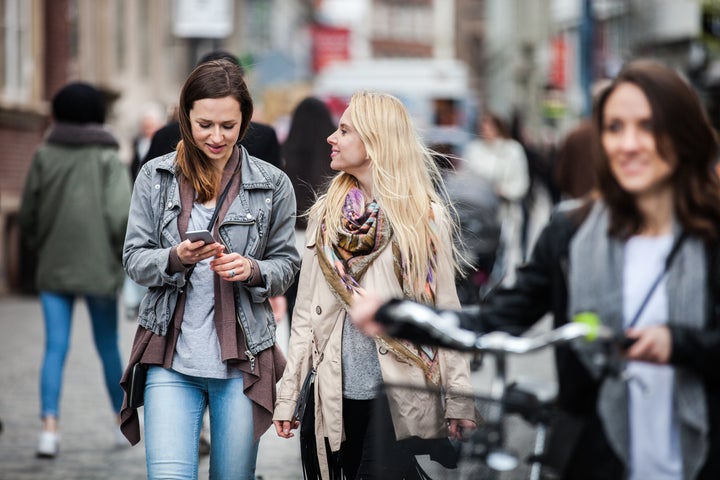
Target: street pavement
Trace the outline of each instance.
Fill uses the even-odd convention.
[[[62,438],[59,455],[53,460],[35,458],[35,451],[40,427],[39,410],[39,369],[43,353],[44,335],[43,320],[39,299],[34,296],[0,296],[0,418],[3,428],[0,438],[0,480],[133,480],[146,478],[144,444],[119,448],[114,445],[114,418],[104,386],[100,361],[94,349],[86,306],[82,300],[76,301],[70,350],[66,363],[60,413]],[[302,480],[298,437],[289,440],[278,438],[272,426],[261,439],[256,472],[258,480]],[[508,375],[509,379],[526,378],[552,385],[554,381],[551,350],[508,360]],[[421,456],[420,462],[435,480],[468,478],[521,479],[527,473],[523,468],[498,477],[481,477],[476,474],[464,476],[453,470],[444,470]],[[509,442],[515,449],[527,453],[532,432],[518,421],[510,425]],[[136,327],[135,321],[126,321],[121,311],[120,322],[120,342],[123,361],[127,360]],[[473,384],[479,392],[487,392],[494,369],[492,360],[486,358],[481,369],[473,374]],[[532,229],[533,239],[547,216],[547,204],[541,204]],[[287,321],[282,321],[278,330],[278,342],[281,347],[286,347],[288,339]],[[208,457],[202,457],[200,464],[200,480],[208,479]],[[546,318],[532,333],[547,328],[550,321]],[[298,246],[302,248],[304,235],[299,231]]]
[[[146,478],[144,444],[119,448],[114,445],[114,420],[103,382],[100,361],[92,344],[90,323],[84,301],[77,300],[75,307],[71,345],[66,364],[60,416],[62,437],[59,455],[53,460],[35,458],[35,450],[40,426],[38,381],[44,341],[43,320],[39,300],[33,296],[0,296],[0,418],[4,426],[0,438],[0,480],[130,480]],[[297,436],[289,440],[279,438],[271,427],[261,439],[256,474],[264,480],[302,480]],[[551,353],[545,352],[509,361],[510,378],[531,377],[535,380],[552,381]],[[121,315],[120,330],[121,351],[124,361],[128,356],[135,329],[135,322],[126,321]],[[482,369],[474,374],[473,381],[479,391],[486,391],[493,370],[491,361],[485,360]],[[457,472],[443,470],[421,458],[421,462],[436,480],[458,478]],[[284,347],[287,343],[287,321],[279,327],[278,342]],[[202,457],[200,464],[200,479],[208,479],[208,457]],[[527,443],[527,437],[515,442]],[[520,478],[517,471],[510,478]]]
[[[39,300],[33,296],[0,297],[0,417],[4,428],[0,436],[0,480],[138,480],[146,478],[144,443],[117,449],[114,443],[114,418],[103,381],[100,361],[93,346],[90,323],[84,301],[78,300],[75,305],[71,346],[66,363],[60,415],[61,435],[60,454],[54,459],[37,459],[35,453],[40,426],[39,411],[39,370],[43,352],[44,334],[42,313]],[[299,445],[296,437],[289,440],[279,438],[271,428],[261,439],[256,474],[264,480],[301,480]],[[121,354],[124,362],[128,357],[136,326],[135,322],[127,321],[121,316],[120,327]],[[208,457],[204,456],[200,463],[200,479],[208,479]],[[287,328],[281,328],[279,337],[282,342],[287,342]]]

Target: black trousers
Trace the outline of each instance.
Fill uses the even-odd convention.
[[[417,478],[415,457],[412,451],[402,442],[398,443],[395,438],[394,429],[387,400],[384,395],[372,400],[359,400],[343,399],[343,419],[346,439],[341,446],[338,459],[341,465],[345,478],[349,480],[368,480],[372,479],[397,480]]]

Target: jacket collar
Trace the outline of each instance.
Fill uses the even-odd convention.
[[[239,146],[241,150],[242,159],[241,176],[243,189],[271,189],[274,185],[270,171],[274,167],[268,163],[249,155],[245,147]]]
[[[94,145],[118,148],[119,144],[115,136],[101,124],[78,124],[62,122],[57,122],[51,127],[46,136],[46,141],[49,143],[78,146]]]
[[[174,174],[175,170],[175,166],[176,152],[172,151],[162,156],[159,160],[155,160],[155,170],[164,170]]]

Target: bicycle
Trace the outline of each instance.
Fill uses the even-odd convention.
[[[506,437],[505,422],[509,415],[517,415],[535,428],[531,454],[525,459],[529,467],[527,478],[533,480],[552,478],[553,474],[550,468],[543,464],[548,428],[555,414],[555,395],[543,393],[532,386],[508,381],[507,370],[507,360],[510,355],[526,355],[551,347],[586,340],[603,342],[612,347],[627,346],[627,339],[599,323],[572,322],[537,335],[521,337],[498,331],[480,334],[459,328],[452,319],[425,307],[411,302],[396,302],[392,315],[393,322],[386,325],[390,334],[420,343],[431,344],[476,354],[493,356],[495,369],[487,394],[472,394],[478,404],[487,406],[482,413],[483,420],[471,436],[459,445],[461,458],[470,463],[478,462],[496,472],[514,472],[520,465],[519,455],[505,447]],[[480,478],[477,469],[473,473],[471,464],[469,476],[452,478]],[[398,384],[390,387],[403,387]]]

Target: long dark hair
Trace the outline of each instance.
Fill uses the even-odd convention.
[[[326,139],[335,131],[336,126],[330,111],[324,102],[317,98],[307,97],[298,104],[293,113],[289,131],[285,141],[282,147],[282,151],[285,162],[285,170],[293,185],[297,200],[298,222],[300,226],[305,227],[307,222],[305,214],[315,201],[317,195],[326,185],[335,173],[330,167],[330,158],[331,148]]]
[[[604,108],[608,98],[620,84],[630,83],[636,86],[644,93],[651,108],[653,133],[658,151],[665,162],[674,155],[677,164],[671,178],[674,189],[674,205],[676,218],[686,230],[708,240],[717,238],[717,227],[720,223],[720,182],[713,168],[718,152],[717,136],[697,95],[690,85],[674,70],[657,62],[643,59],[628,63],[598,99],[594,115],[596,134],[601,136],[604,119]],[[611,212],[610,234],[625,238],[639,232],[644,225],[644,220],[632,196],[621,187],[611,172],[606,152],[601,146],[599,160],[595,165],[599,189]]]
[[[180,96],[178,117],[182,139],[177,146],[177,164],[180,171],[191,182],[198,195],[198,201],[203,202],[215,197],[219,186],[219,176],[206,156],[193,140],[192,131],[189,114],[195,101],[211,98],[233,97],[238,101],[242,115],[238,141],[243,138],[248,128],[253,112],[253,104],[251,96],[243,78],[243,72],[240,66],[227,60],[215,60],[200,64],[191,72],[182,89]]]

